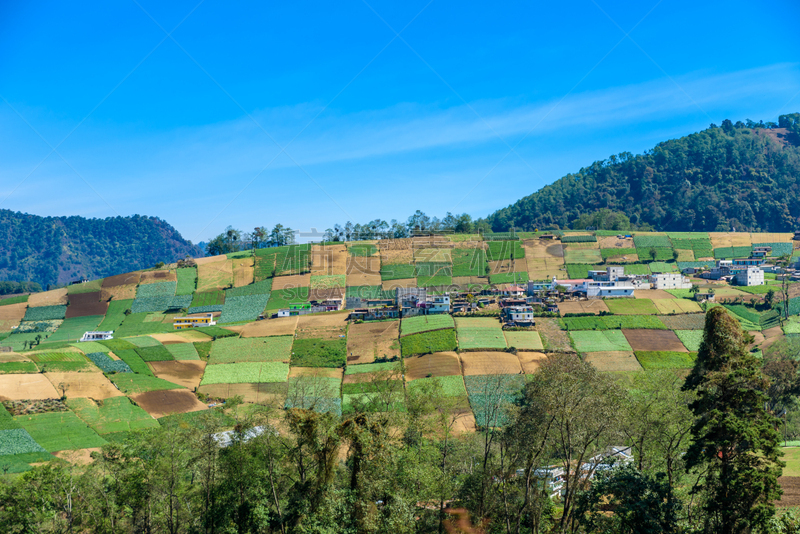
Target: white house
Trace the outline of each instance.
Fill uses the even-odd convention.
[[[450,297],[448,293],[440,295],[428,295],[426,298],[426,307],[429,314],[448,313],[450,312]]]
[[[739,271],[736,275],[736,281],[738,285],[745,286],[753,286],[764,285],[765,281],[764,276],[764,272],[762,269],[755,267],[749,267],[745,270]]]
[[[88,331],[83,334],[79,341],[81,342],[96,341],[108,340],[113,339],[113,331]]]
[[[692,285],[691,280],[680,273],[658,273],[650,276],[650,281],[652,285],[653,289],[659,289],[663,290],[672,289],[691,289]]]

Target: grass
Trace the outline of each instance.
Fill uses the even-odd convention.
[[[100,315],[71,318],[65,319],[56,332],[49,337],[47,341],[76,341],[82,337],[85,332],[96,330],[101,321],[103,320],[104,316]]]
[[[456,248],[451,251],[452,265],[452,276],[457,277],[461,277],[472,276],[476,277],[485,276],[487,272],[488,264],[485,251],[481,249],[460,249]]]
[[[520,241],[489,241],[488,246],[487,255],[488,261],[498,261],[510,259],[513,255],[514,259],[520,259],[525,257],[525,251]]]
[[[213,342],[209,360],[210,364],[223,363],[252,362],[284,361],[289,359],[291,355],[293,336],[274,336],[265,338],[225,338]]]
[[[310,288],[306,287],[299,288],[283,289],[272,291],[268,302],[266,306],[266,310],[271,311],[276,311],[283,308],[288,308],[291,303],[303,302],[307,302],[309,297]]]
[[[346,339],[326,340],[317,338],[295,339],[292,349],[291,362],[292,366],[307,367],[320,367],[333,368],[344,367],[346,362],[347,348]]]
[[[226,292],[220,290],[215,291],[211,291],[194,293],[194,295],[191,303],[191,307],[203,307],[207,306],[220,305],[224,304]]]
[[[151,391],[178,389],[183,389],[182,387],[166,380],[142,374],[130,373],[124,373],[108,377],[118,388],[124,395],[129,395]]]
[[[126,432],[159,427],[159,423],[141,408],[135,405],[126,397],[113,397],[100,401],[84,398],[73,398],[66,401],[67,405],[78,417],[98,434],[105,434],[117,432]]]
[[[567,247],[564,253],[565,262],[575,264],[596,264],[602,262],[602,256],[599,249],[583,249]]]
[[[657,352],[636,352],[634,353],[641,366],[646,370],[665,369],[688,369],[692,367],[696,358],[697,354],[693,352],[689,353],[665,351],[659,351]]]
[[[506,341],[501,328],[474,328],[466,327],[457,329],[459,349],[506,349]]]
[[[129,309],[133,303],[133,299],[126,299],[122,300],[112,300],[109,304],[105,317],[98,327],[98,330],[103,331],[115,331],[119,329],[126,317],[125,311]]]
[[[503,273],[492,275],[490,277],[490,284],[495,284],[526,283],[528,280],[528,272],[515,272],[513,273]]]
[[[413,278],[415,277],[415,265],[408,263],[402,264],[382,264],[380,272],[381,278],[384,281]]]
[[[5,298],[0,299],[0,306],[16,304],[23,303],[28,301],[29,295],[21,295]]]
[[[627,299],[606,299],[606,304],[612,313],[626,315],[657,315],[658,311],[650,299]]]
[[[420,378],[407,383],[407,388],[410,390],[416,389],[430,383],[438,383],[441,387],[442,394],[445,396],[454,397],[462,397],[468,395],[464,383],[463,377],[459,375],[453,376],[435,377]]]
[[[634,248],[611,248],[607,249],[601,249],[600,252],[602,259],[617,258],[617,257],[628,256],[637,254],[637,250]]]
[[[209,336],[215,339],[218,339],[228,337],[237,337],[240,335],[238,333],[218,326],[209,326],[203,327],[194,328],[194,330]]]
[[[426,276],[417,278],[417,287],[428,287],[447,286],[452,285],[452,277],[445,275],[436,275],[434,276]]]
[[[573,341],[575,348],[578,352],[596,352],[619,351],[633,351],[623,333],[619,330],[606,330],[604,331],[571,331],[569,334]]]
[[[165,346],[159,344],[158,346],[140,347],[135,349],[135,351],[141,358],[144,362],[161,361],[166,361],[175,360],[171,353],[167,350]]]
[[[199,358],[204,361],[207,361],[210,355],[211,348],[213,343],[210,341],[206,342],[197,342],[193,343],[196,350]]]
[[[652,273],[664,273],[677,272],[677,265],[674,263],[667,263],[660,261],[655,261],[657,262],[650,263],[649,267]]]
[[[136,347],[154,347],[162,344],[156,339],[152,337],[148,336],[137,336],[139,337],[134,337],[127,340]]]
[[[290,365],[279,362],[246,362],[214,365],[208,365],[205,370],[201,385],[228,383],[254,383],[287,382]]]
[[[25,472],[31,469],[31,463],[47,462],[54,459],[52,455],[43,450],[36,452],[8,455],[0,455],[0,472],[12,474]]]
[[[105,445],[106,441],[90,428],[76,415],[72,412],[50,412],[16,417],[17,422],[30,434],[33,439],[49,452],[99,447]]]
[[[425,354],[434,352],[453,351],[457,348],[455,330],[451,329],[446,329],[404,336],[400,338],[401,348],[401,352],[404,357],[419,354]]]
[[[40,353],[31,354],[30,357],[38,366],[41,370],[49,372],[66,372],[88,370],[91,366],[89,360],[82,354],[75,352],[44,352]]]
[[[619,329],[623,328],[628,329],[668,329],[656,316],[642,315],[615,315],[613,316],[565,317],[560,320],[562,327],[566,330],[600,330]]]
[[[573,279],[583,279],[588,278],[588,270],[604,270],[606,266],[600,265],[574,264],[566,264],[565,266],[567,273],[568,278]]]
[[[116,339],[104,340],[96,343],[101,346],[111,351],[117,351],[136,348],[136,345],[125,339]],[[95,342],[86,342],[78,345],[79,349],[82,345]]]
[[[520,350],[529,350],[536,351],[543,350],[543,344],[540,336],[538,332],[530,331],[505,331],[504,333],[508,347],[514,347]]]
[[[165,346],[175,360],[200,360],[199,356],[195,346],[193,343],[178,343]]]
[[[30,361],[21,361],[17,362],[0,362],[0,374],[21,374],[34,373],[38,372],[37,365]]]
[[[624,275],[648,275],[652,273],[648,265],[644,264],[632,264],[624,266]]]
[[[373,256],[377,254],[378,250],[376,246],[372,244],[355,244],[347,247],[347,250],[350,256],[366,257]]]
[[[696,352],[698,351],[703,338],[704,330],[674,330],[675,333],[687,349],[692,352]]]
[[[455,325],[453,317],[448,314],[437,314],[435,315],[426,315],[402,319],[400,327],[401,336],[413,334],[445,328],[453,328]]]
[[[190,267],[188,268],[183,268],[177,269],[177,280],[176,295],[191,295],[195,292],[197,280],[197,267]]]
[[[321,289],[342,288],[346,287],[346,275],[311,275],[310,287],[313,289]]]

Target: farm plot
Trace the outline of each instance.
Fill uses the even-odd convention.
[[[310,278],[310,286],[312,290],[316,289],[321,290],[337,288],[344,288],[346,285],[346,275],[314,275],[312,274]]]
[[[543,345],[539,333],[534,331],[503,331],[506,341],[507,347],[514,347],[519,350],[526,351],[536,351],[543,350]]]
[[[702,310],[696,302],[684,299],[659,299],[652,301],[657,309],[659,314],[674,314],[697,313],[701,313]]]
[[[456,322],[459,348],[463,350],[482,349],[506,349],[506,343],[501,326],[495,319],[481,319],[459,318]]]
[[[293,335],[296,330],[298,317],[285,317],[283,318],[276,318],[267,320],[259,321],[245,325],[241,333],[241,338],[248,338],[274,336],[282,336]]]
[[[86,293],[90,293],[95,292],[99,295],[103,282],[103,278],[74,284],[67,286],[68,295],[72,295]]]
[[[333,377],[305,375],[289,377],[287,399],[293,399],[315,397],[324,397],[337,398],[341,397],[341,391],[342,381],[341,377]]]
[[[233,286],[237,288],[247,286],[254,282],[254,258],[252,257],[237,259],[233,260]]]
[[[572,339],[576,350],[581,353],[588,352],[632,351],[632,348],[622,331],[616,330],[608,330],[604,331],[575,331],[568,333]],[[654,332],[651,330],[645,330],[642,332]]]
[[[22,429],[17,422],[8,417],[10,422],[3,425],[0,429],[0,467],[9,461],[8,456],[42,452],[46,452],[44,448],[33,439],[27,430]],[[1,406],[0,410],[4,410]]]
[[[408,279],[413,279],[415,276],[415,265],[406,263],[402,264],[397,263],[387,264],[382,263],[380,273],[382,281],[386,281]]]
[[[341,398],[325,397],[300,397],[294,396],[290,397],[287,395],[284,406],[288,410],[294,408],[312,411],[319,413],[332,413],[338,417],[342,416],[342,402]]]
[[[20,324],[26,313],[27,304],[23,302],[21,303],[4,305],[0,307],[0,332],[8,332]]]
[[[10,296],[0,296],[0,306],[4,306],[23,303],[27,303],[29,295],[25,294],[24,295]]]
[[[318,275],[341,275],[346,274],[346,266],[348,254],[345,245],[328,245],[322,246],[313,244],[311,252],[311,273]]]
[[[594,264],[601,263],[603,258],[599,249],[581,248],[575,248],[570,244],[569,246],[565,247],[564,256],[565,263],[576,264]]]
[[[688,315],[668,316],[662,316],[658,318],[669,330],[703,330],[705,326],[705,314],[686,314]]]
[[[272,382],[287,382],[290,365],[280,362],[246,362],[244,363],[237,363],[213,365],[208,365],[205,370],[201,385],[218,384],[234,384]]]
[[[347,346],[346,339],[339,339],[329,340],[317,338],[307,338],[305,339],[296,339],[292,346],[291,363],[293,366],[306,367],[342,367],[346,364]]]
[[[156,270],[152,271],[143,271],[141,274],[139,284],[142,285],[146,285],[154,283],[171,282],[177,282],[177,276],[174,271],[166,270]]]
[[[177,287],[177,282],[167,281],[169,282],[156,282],[145,285],[140,285],[137,290],[136,297],[131,306],[131,310],[133,314],[148,312],[160,312],[169,309]]]
[[[609,312],[609,309],[605,301],[597,299],[593,300],[583,301],[571,301],[559,302],[558,305],[559,312],[562,317],[569,313],[586,313],[599,314],[602,312]]]
[[[24,318],[24,321],[39,321],[62,320],[65,318],[66,310],[67,309],[66,305],[52,305],[54,306],[29,307],[26,311]]]
[[[311,275],[308,273],[305,274],[280,276],[272,279],[272,290],[291,290],[295,288],[309,288],[311,284]]]
[[[519,358],[514,354],[503,352],[468,352],[460,354],[464,376],[477,375],[511,375],[523,373]]]
[[[130,367],[131,371],[135,373],[153,376],[149,366],[147,364],[134,349],[124,349],[115,351],[115,355],[117,356]]]
[[[0,374],[20,374],[37,373],[39,370],[36,365],[32,361],[19,359],[12,361],[4,360],[0,360]]]
[[[73,318],[68,318],[61,324],[56,332],[48,338],[48,342],[61,341],[76,341],[82,337],[85,332],[96,330],[103,318],[102,314],[95,316],[81,316]]]
[[[75,294],[70,294],[69,299],[69,305],[65,314],[66,319],[90,316],[104,316],[108,309],[109,303],[106,301],[100,301],[101,294],[98,290],[97,292],[91,292]]]
[[[141,408],[132,404],[127,397],[122,396],[98,401],[93,399],[83,398],[67,399],[67,405],[77,416],[97,433],[101,435],[120,432],[127,432],[151,428],[158,428],[160,424]]]
[[[131,398],[141,408],[154,418],[158,418],[167,415],[199,411],[209,409],[206,405],[199,401],[193,393],[184,389],[174,390],[152,391],[132,395]]]
[[[244,402],[250,403],[267,404],[278,404],[283,407],[288,388],[288,382],[273,382],[271,383],[248,383],[228,384],[228,383],[208,385],[203,385],[198,388],[198,392],[202,393],[210,397],[217,399],[217,398],[226,399],[237,396],[241,396]],[[229,426],[233,426],[233,420]]]
[[[687,350],[673,331],[667,330],[636,330],[627,329],[621,330],[634,352],[645,351],[666,351],[687,352]]]
[[[165,345],[166,348],[175,360],[182,361],[200,360],[196,349],[193,343],[187,342],[183,342],[181,343],[173,343]]]
[[[703,330],[676,330],[675,333],[683,345],[691,352],[697,352],[703,339],[704,334]]]
[[[198,266],[197,292],[203,292],[214,291],[228,288],[233,286],[233,260],[223,259],[209,263],[205,263]]]
[[[413,250],[413,258],[416,263],[441,263],[452,264],[452,258],[451,249],[441,248],[417,248]]]
[[[713,252],[715,259],[727,259],[746,258],[750,256],[751,250],[751,246],[724,247],[718,248],[714,248]]]
[[[191,295],[196,291],[197,277],[197,267],[189,267],[187,268],[180,268],[176,270],[177,282],[176,295]]]
[[[519,360],[524,374],[532,374],[537,372],[543,362],[547,357],[544,353],[538,352],[528,352],[522,351],[517,353],[518,358]]]
[[[116,389],[106,376],[99,372],[49,372],[44,375],[54,389],[58,388],[58,393],[55,398],[61,397],[63,393],[68,399],[80,397],[90,397],[96,399],[105,399],[113,397],[118,397],[123,395],[120,391]],[[122,375],[113,375],[115,379]]]
[[[650,268],[651,272],[655,274],[660,273],[664,273],[677,272],[677,267],[675,263],[667,263],[659,261],[649,263],[648,267]]]
[[[487,273],[488,263],[485,251],[477,248],[467,249],[456,248],[451,251],[452,269],[452,276],[460,277],[471,276],[483,276]]]
[[[624,315],[658,315],[658,310],[650,299],[609,299],[605,301],[609,311],[615,314]]]
[[[19,352],[26,349],[30,346],[35,346],[40,342],[44,342],[49,335],[48,332],[13,333],[2,341],[3,346],[10,346],[13,351]],[[23,322],[21,328],[25,326]],[[35,339],[39,336],[39,340]]]
[[[267,303],[266,310],[270,311],[274,311],[285,308],[288,308],[290,304],[306,302],[309,296],[310,290],[308,287],[298,287],[291,289],[286,289],[274,290],[270,295],[269,301]]]
[[[67,306],[68,298],[68,293],[66,288],[62,288],[49,291],[37,293],[32,293],[27,301],[29,308],[38,307]]]
[[[645,370],[668,369],[689,369],[693,367],[697,354],[692,352],[664,351],[636,351],[635,355],[641,365]]]
[[[452,281],[452,277],[444,275],[434,275],[436,276],[424,277],[420,277],[416,278],[417,287],[422,287],[433,288],[451,286],[453,282]]]
[[[438,314],[434,315],[426,315],[402,319],[400,327],[400,331],[402,336],[413,334],[447,328],[453,328],[455,325],[453,317],[448,314]]]
[[[467,394],[462,375],[449,375],[447,376],[434,376],[421,378],[408,382],[407,386],[409,390],[414,390],[422,387],[426,384],[437,384],[441,387],[442,395],[450,397],[466,397]]]
[[[652,247],[672,248],[672,244],[669,237],[666,235],[650,234],[643,234],[637,233],[633,239],[635,248],[640,249],[648,249]]]
[[[224,293],[226,298],[233,297],[259,295],[271,294],[273,279],[268,279],[262,281],[256,282],[246,286],[226,289]]]
[[[171,353],[166,349],[167,348],[160,343],[154,346],[136,347],[135,351],[144,362],[163,361],[169,361],[174,359]]]
[[[239,338],[233,337],[221,339],[213,342],[209,360],[209,364],[251,362],[286,362],[290,361],[293,340],[293,336],[275,336],[263,338]]]
[[[412,357],[404,360],[405,372],[405,380],[411,381],[428,377],[439,377],[457,375],[461,375],[461,367],[459,358],[457,354],[453,352],[441,352]]]
[[[61,394],[57,392],[44,373],[40,374],[22,374],[0,375],[0,400],[22,400],[55,399],[60,398]]]
[[[106,374],[115,373],[131,373],[132,371],[128,365],[123,361],[110,358],[107,353],[103,352],[87,353],[86,356],[91,361]]]
[[[347,250],[350,256],[363,257],[375,256],[378,252],[378,248],[374,244],[370,243],[359,243],[357,244],[352,244],[347,247]]]
[[[493,241],[488,242],[487,253],[487,258],[489,262],[507,260],[512,258],[517,259],[525,258],[525,251],[520,241]]]
[[[338,288],[322,289],[311,289],[309,293],[309,301],[311,302],[315,301],[320,302],[331,299],[345,299],[345,287],[336,287]]]
[[[525,284],[528,280],[528,273],[527,270],[522,272],[515,272],[496,274],[490,275],[490,282],[495,285],[502,284]]]
[[[584,279],[588,278],[588,274],[589,270],[602,270],[606,267],[603,265],[575,264],[565,264],[565,268],[569,279]]]
[[[228,323],[248,321],[254,321],[263,313],[270,299],[270,294],[264,295],[256,295],[233,297],[227,297],[219,321],[221,323]]]
[[[126,300],[112,300],[109,304],[105,317],[98,327],[99,330],[106,331],[116,331],[122,324],[126,317],[125,312],[127,310],[131,307],[133,300],[130,299]]]
[[[537,318],[537,330],[540,334],[545,350],[556,352],[575,352],[575,350],[571,345],[571,341],[567,333],[562,330],[556,320],[551,318]]]
[[[419,354],[453,351],[457,348],[455,330],[451,329],[444,329],[405,336],[400,338],[401,349],[401,353],[403,357]]]
[[[129,395],[149,391],[172,389],[177,389],[182,387],[174,383],[151,376],[141,374],[127,373],[113,375],[110,379],[124,394]]]
[[[79,352],[69,352],[65,351],[53,352],[39,352],[29,354],[30,359],[35,362],[41,371],[46,373],[76,371],[93,371],[95,370],[84,355]]]
[[[49,452],[54,452],[64,450],[72,450],[103,446],[107,442],[72,412],[54,412],[14,417],[16,421],[26,430],[33,439]]]
[[[347,358],[348,370],[352,368],[354,364],[370,363],[379,358],[392,359],[400,356],[400,345],[398,340],[399,334],[400,321],[387,321],[370,323],[354,324],[349,327],[347,339]]]
[[[641,371],[642,367],[632,352],[626,351],[610,351],[608,352],[593,352],[587,353],[584,359],[591,364],[601,372],[618,372]]]
[[[483,375],[465,376],[464,380],[469,397],[470,405],[474,413],[476,424],[480,427],[501,427],[509,422],[508,412],[510,408],[522,395],[522,390],[525,384],[524,377],[517,375],[509,375],[495,374],[493,375]]]
[[[752,244],[751,234],[738,232],[710,232],[709,234],[713,248],[732,247],[746,247],[750,248]],[[759,238],[759,242],[765,239]]]
[[[637,255],[641,260],[659,262],[674,259],[674,253],[672,248],[660,247],[649,247],[651,248],[637,249]],[[652,263],[651,268],[652,270]]]

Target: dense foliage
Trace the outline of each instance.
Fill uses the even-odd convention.
[[[150,267],[159,262],[168,262],[183,258],[187,254],[199,256],[200,250],[182,237],[172,226],[155,217],[138,216],[91,219],[76,216],[66,217],[44,217],[0,209],[0,279],[15,281],[33,281],[43,286],[62,284],[75,280],[97,278]]]
[[[799,114],[781,116],[779,123],[787,130],[766,129],[757,124],[732,123],[726,119],[720,128],[714,125],[698,133],[661,143],[651,150],[638,156],[625,152],[570,174],[488,217],[487,221],[494,231],[505,231],[512,227],[525,230],[550,227],[567,228],[575,221],[593,225],[599,222],[587,215],[604,208],[625,214],[633,226],[651,225],[657,229],[695,231],[728,231],[732,228],[742,231],[793,231],[798,222],[797,215],[800,211],[800,136],[796,132]],[[608,229],[625,230],[630,228],[623,217],[618,217]]]

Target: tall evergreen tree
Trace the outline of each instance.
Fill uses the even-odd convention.
[[[750,338],[722,306],[707,312],[704,335],[695,365],[685,382],[684,389],[696,391],[697,399],[689,406],[696,419],[692,432],[693,441],[686,454],[687,470],[696,469],[700,475],[693,491],[701,495],[705,532],[720,534],[748,533],[765,525],[774,513],[773,501],[781,495],[777,480],[784,464],[780,459],[779,438],[776,428],[777,420],[766,411],[766,396],[763,392],[769,383],[762,374],[760,361],[746,349]]]

